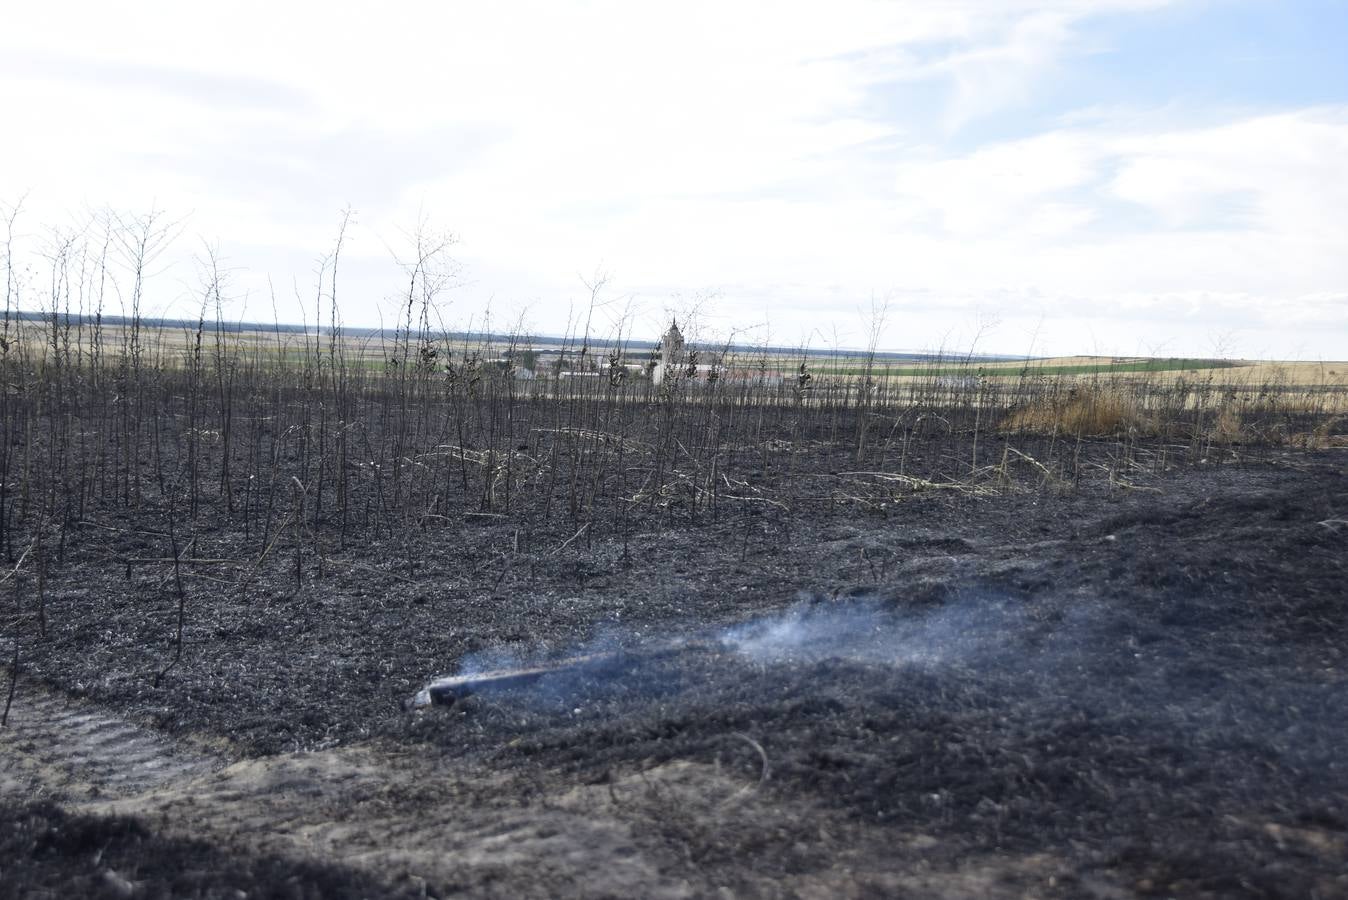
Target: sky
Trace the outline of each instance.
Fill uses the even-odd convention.
[[[310,321],[332,302],[330,271],[317,279],[347,214],[335,302],[347,326],[391,325],[399,316],[416,247],[444,242],[433,320],[448,328],[517,328],[554,335],[582,329],[654,338],[672,314],[697,338],[820,348],[952,349],[1019,354],[1185,355],[1344,360],[1348,351],[1348,0],[923,0],[799,2],[400,2],[73,3],[6,3],[0,50],[0,213],[17,208],[11,256],[26,309],[44,305],[52,248],[74,234],[99,245],[97,220],[111,210],[128,222],[156,210],[174,240],[155,260],[143,308],[149,314],[194,316],[202,303],[205,261],[213,255],[226,278],[224,316],[241,321]]]

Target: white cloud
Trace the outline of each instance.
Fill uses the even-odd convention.
[[[896,184],[900,203],[910,203],[936,214],[946,231],[959,235],[993,233],[1019,227],[1028,217],[1037,216],[1052,220],[1082,220],[1079,213],[1053,199],[1096,178],[1101,154],[1090,137],[1070,132],[1059,132],[991,146],[961,158],[906,162],[899,166]]]
[[[1238,197],[1246,207],[1243,213],[1250,225],[1272,234],[1297,234],[1341,242],[1348,234],[1348,220],[1342,214],[1348,195],[1348,109],[1331,109],[1249,118],[1218,127],[1133,136],[1117,142],[1117,152],[1124,160],[1112,185],[1115,195],[1151,209],[1170,224],[1222,227],[1221,216]]]
[[[1348,259],[1329,250],[1348,241],[1348,225],[1341,213],[1348,203],[1348,109],[1323,109],[1248,118],[1217,127],[1142,132],[1110,129],[1107,124],[1052,133],[986,147],[959,159],[904,164],[897,178],[900,203],[909,204],[967,250],[963,255],[996,283],[1032,282],[1046,289],[1108,297],[1133,292],[1260,292],[1274,318],[1304,297],[1348,281]]]

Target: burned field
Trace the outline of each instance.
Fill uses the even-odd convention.
[[[731,383],[653,390],[615,382],[567,396],[424,372],[337,379],[338,369],[264,373],[199,365],[145,375],[142,395],[60,371],[6,397],[4,654],[16,687],[0,739],[0,894],[142,896],[713,896],[1343,896],[1348,893],[1348,677],[1345,672],[1348,470],[1339,421],[1303,406],[1230,419],[1170,388],[1143,386],[1122,419],[1043,428],[1044,412],[1080,404],[1083,388],[1027,386],[1019,396],[952,396],[942,388],[886,400],[854,387],[763,396]],[[408,705],[435,676],[462,676],[453,704]]]

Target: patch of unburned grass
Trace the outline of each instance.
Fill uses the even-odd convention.
[[[1226,407],[1221,410],[1214,420],[1209,430],[1209,439],[1218,444],[1227,445],[1240,442],[1245,435],[1245,431],[1242,417],[1234,408]]]
[[[1011,411],[1002,421],[1000,427],[1006,431],[1023,433],[1094,436],[1112,436],[1135,430],[1145,432],[1150,429],[1147,417],[1135,399],[1120,392],[1105,390],[1093,391],[1074,391],[1062,396],[1032,401]]]

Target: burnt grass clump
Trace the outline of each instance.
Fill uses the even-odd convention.
[[[363,743],[501,770],[517,785],[611,784],[669,761],[701,761],[736,774],[760,796],[806,806],[894,841],[895,853],[948,865],[982,854],[1054,854],[1075,873],[1049,891],[1070,897],[1098,878],[1139,894],[1302,897],[1348,892],[1348,694],[1343,637],[1348,621],[1348,462],[1323,425],[1325,396],[1264,397],[1233,427],[1217,386],[1161,383],[969,385],[767,380],[676,380],[659,387],[608,371],[580,386],[517,382],[470,354],[407,329],[378,371],[344,363],[340,344],[306,344],[294,365],[251,355],[204,322],[176,348],[128,343],[121,355],[87,358],[72,350],[92,344],[53,317],[45,352],[6,350],[0,399],[0,541],[7,601],[0,618],[6,670],[176,734],[229,739],[232,753],[255,757]],[[294,896],[396,893],[399,887],[160,837],[138,820],[92,820],[30,805],[5,809],[4,873],[76,893],[109,889],[101,864],[166,894],[213,896],[218,885],[292,884]],[[645,839],[679,847],[696,865],[825,868],[838,848],[807,818],[765,834],[709,835],[671,812]],[[407,713],[402,704],[433,675],[562,660],[599,651],[603,662],[439,708]],[[1139,416],[1097,428],[1011,412],[1125,390]],[[173,858],[206,876],[186,886],[136,861]],[[63,868],[97,843],[104,862]]]

